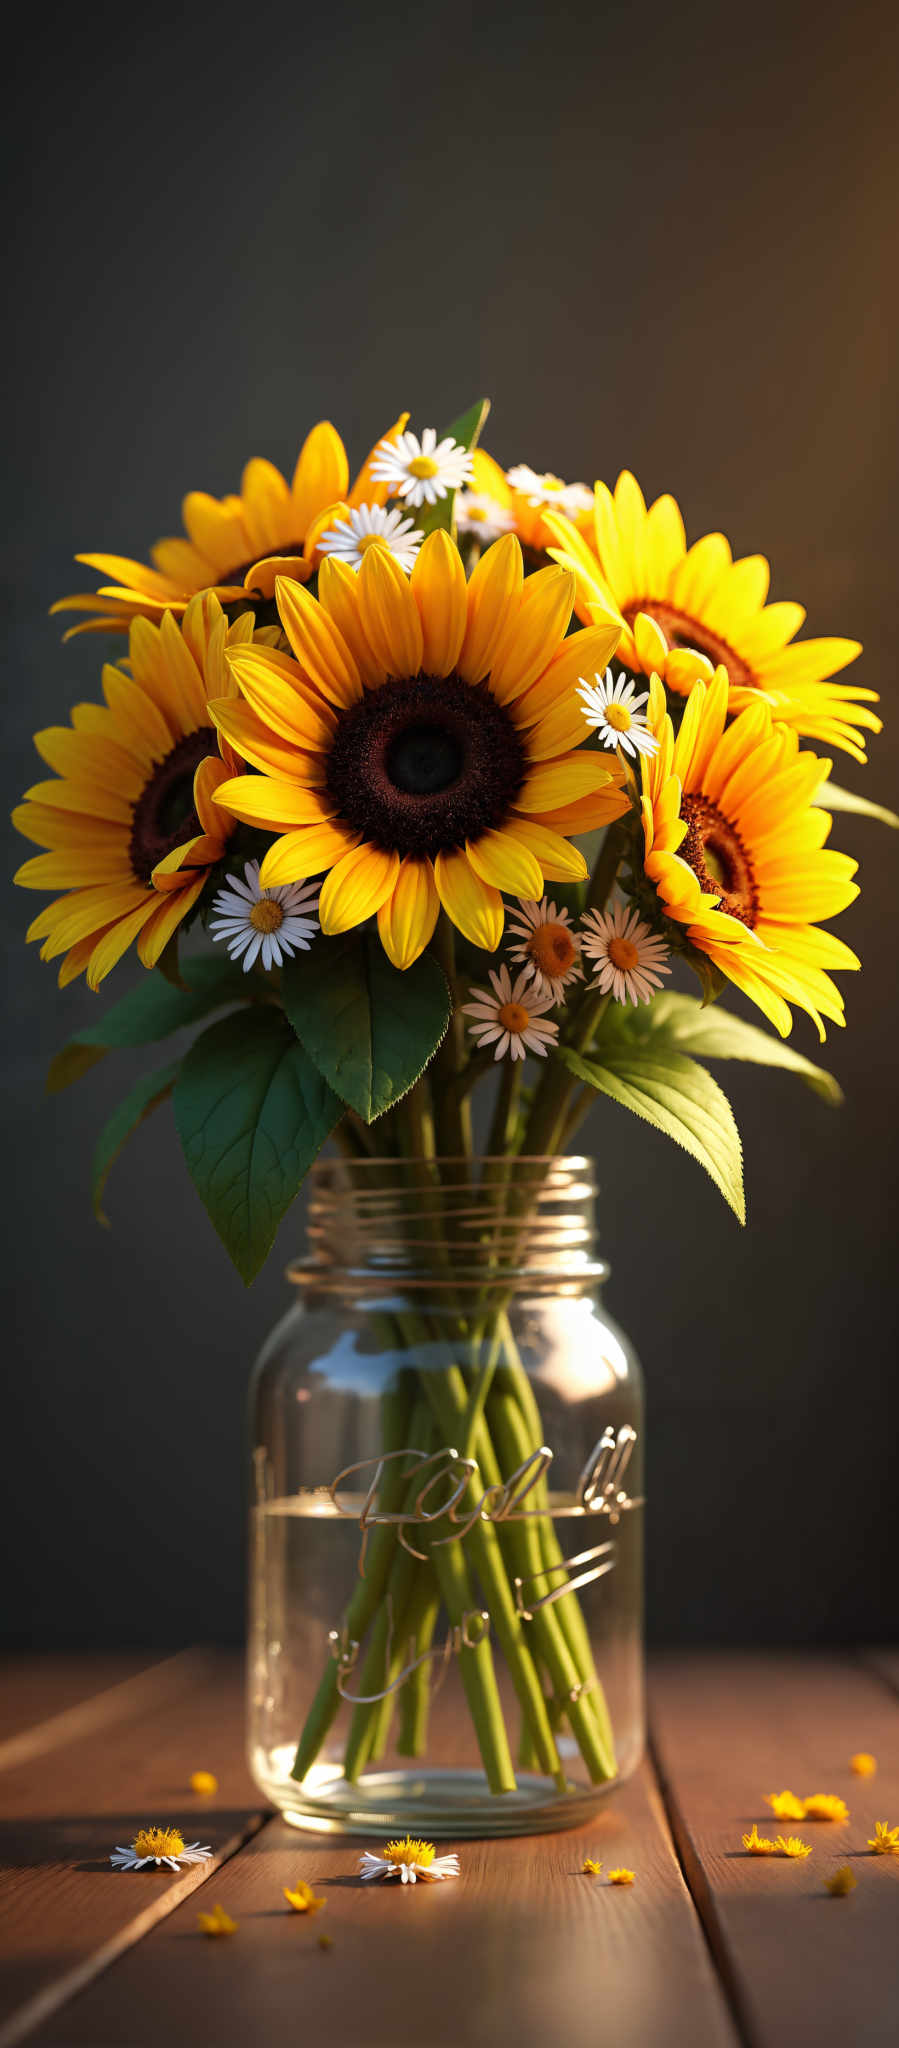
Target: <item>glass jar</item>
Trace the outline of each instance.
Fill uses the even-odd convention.
[[[288,1821],[310,1829],[439,1837],[523,1833],[579,1823],[638,1762],[643,1746],[641,1374],[635,1355],[600,1299],[608,1268],[595,1256],[592,1164],[578,1157],[548,1160],[342,1160],[318,1164],[311,1174],[307,1256],[288,1273],[300,1296],[268,1339],[255,1369],[251,1403],[253,1481],[249,1679],[250,1762],[257,1784]]]

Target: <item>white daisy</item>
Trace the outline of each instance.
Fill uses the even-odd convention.
[[[415,1884],[418,1879],[428,1883],[459,1875],[459,1857],[454,1853],[437,1856],[433,1844],[408,1837],[403,1839],[388,1841],[382,1858],[367,1850],[360,1858],[359,1867],[362,1881],[399,1876],[403,1884]]]
[[[547,506],[560,511],[573,521],[577,515],[593,509],[594,495],[583,483],[567,484],[552,473],[538,473],[526,464],[520,464],[506,471],[506,480],[512,490],[525,497],[531,507]]]
[[[494,993],[474,986],[469,993],[478,1000],[462,1006],[463,1013],[476,1020],[467,1027],[481,1048],[497,1040],[495,1059],[500,1060],[510,1049],[513,1060],[524,1059],[528,1050],[545,1057],[549,1046],[558,1039],[558,1024],[546,1018],[544,1013],[553,1007],[554,995],[537,991],[528,970],[523,970],[512,985],[508,968],[503,964],[498,971],[489,970]]]
[[[321,553],[335,556],[357,571],[367,549],[374,544],[380,545],[393,555],[407,574],[411,572],[423,535],[410,519],[404,519],[401,511],[395,509],[388,511],[378,505],[362,505],[349,511],[347,518],[336,519],[317,543]]]
[[[658,750],[658,736],[649,728],[643,708],[648,701],[648,691],[637,694],[635,683],[621,673],[615,683],[609,667],[604,678],[595,673],[592,685],[581,679],[577,689],[587,724],[596,728],[605,747],[622,750],[632,757],[638,754],[653,756]]]
[[[604,993],[611,992],[615,1001],[623,1003],[629,1000],[636,1006],[640,1001],[650,1002],[654,991],[662,986],[660,976],[669,974],[669,949],[662,938],[652,934],[650,926],[639,918],[638,912],[622,903],[609,913],[587,912],[582,920],[582,945],[584,954],[595,964],[596,972],[592,985]]]
[[[487,546],[507,532],[514,531],[515,523],[512,513],[493,499],[480,495],[474,490],[464,489],[457,494],[454,506],[454,514],[459,535],[469,535],[483,546]]]
[[[184,1865],[197,1864],[212,1857],[212,1849],[197,1842],[186,1845],[180,1832],[177,1828],[151,1827],[139,1830],[129,1847],[117,1846],[110,1856],[110,1862],[114,1868],[122,1870],[135,1870],[151,1865],[158,1867],[165,1866],[176,1872]]]
[[[244,866],[245,883],[231,874],[228,887],[218,891],[211,906],[215,915],[208,926],[214,940],[225,940],[230,958],[237,960],[243,955],[244,972],[250,971],[260,955],[264,971],[283,964],[283,956],[292,957],[296,951],[309,950],[311,940],[319,927],[314,912],[317,907],[318,886],[299,883],[287,884],[265,889],[260,887],[258,861],[248,861]]]
[[[407,431],[379,443],[371,463],[370,472],[372,479],[392,485],[391,495],[400,497],[410,506],[432,505],[449,493],[470,482],[473,475],[473,460],[469,451],[448,436],[438,441],[435,428],[424,428],[420,442],[414,433]]]
[[[555,1002],[563,1002],[566,985],[580,976],[579,958],[580,942],[571,925],[569,913],[544,897],[540,902],[519,899],[519,906],[507,927],[509,935],[521,941],[509,951],[511,959],[523,964],[536,992],[549,991]]]

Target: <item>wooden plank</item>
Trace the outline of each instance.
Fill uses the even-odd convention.
[[[193,1653],[193,1668],[182,1662],[174,1692],[135,1691],[131,1710],[4,1772],[0,1897],[2,2014],[8,2016],[0,2034],[0,2048],[10,2048],[208,1877],[208,1863],[177,1875],[167,1872],[123,1873],[112,1870],[107,1859],[114,1845],[129,1842],[142,1824],[176,1822],[187,1838],[208,1841],[220,1863],[261,1823],[260,1800],[244,1763],[242,1698],[235,1658]],[[199,1800],[189,1791],[189,1775],[197,1768],[211,1769],[219,1779],[219,1790],[212,1801]]]
[[[4,1677],[2,1719],[4,1738],[0,1743],[0,1771],[10,1769],[38,1755],[133,1714],[137,1709],[161,1704],[196,1683],[197,1651],[188,1651],[164,1660],[143,1656],[32,1657],[21,1661]]]
[[[877,1673],[898,1696],[899,1694],[899,1648],[891,1648],[879,1646],[870,1649],[862,1653],[862,1661]]]
[[[663,1792],[686,1874],[747,2043],[754,2048],[831,2048],[879,2048],[895,2041],[899,1991],[899,1951],[895,1938],[899,1858],[872,1856],[865,1846],[877,1820],[899,1823],[899,1708],[883,1683],[855,1659],[778,1654],[656,1658],[651,1671],[651,1723]],[[764,1795],[786,1788],[801,1797],[819,1791],[841,1794],[851,1811],[848,1823],[775,1823]],[[740,1839],[755,1820],[761,1834],[796,1833],[813,1846],[805,1862],[747,1855]],[[847,1863],[858,1881],[848,1898],[830,1898],[823,1880]],[[848,1757],[863,1749],[878,1757],[878,1773],[869,1780],[852,1775]]]
[[[630,2048],[735,2048],[738,2040],[679,1869],[651,1770],[647,1766],[611,1799],[595,1823],[559,1835],[459,1843],[461,1877],[441,1885],[362,1884],[356,1871],[363,1841],[334,1841],[272,1821],[204,1887],[203,1898],[183,1905],[33,2039],[37,2048],[157,2048],[160,2040],[226,2039],[229,2048],[258,2048],[258,2043],[300,2038],[320,2048],[395,2048],[400,2041],[424,2048],[492,2048],[507,2040],[522,2048],[595,2048],[598,2041]],[[324,1913],[310,1921],[287,1911],[281,1888],[303,1875],[328,1900]],[[618,1889],[580,1874],[587,1853],[636,1869],[634,1889]],[[217,1901],[240,1923],[235,1936],[212,1942],[197,1931],[196,1911]],[[334,1947],[321,1952],[317,1935],[327,1931]]]
[[[98,1652],[85,1654],[35,1653],[4,1657],[0,1663],[0,1767],[6,1744],[24,1730],[29,1730],[162,1661],[158,1654]]]

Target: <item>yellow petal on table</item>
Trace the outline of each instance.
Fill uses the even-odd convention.
[[[318,790],[295,783],[256,775],[232,778],[218,787],[214,797],[215,803],[246,823],[259,824],[274,831],[297,826],[314,825],[333,819],[338,808],[335,802]]]
[[[290,492],[295,530],[291,537],[296,542],[304,541],[311,525],[324,508],[345,497],[349,481],[349,469],[345,447],[339,434],[329,421],[321,421],[314,426],[307,436],[299,453],[292,480]]]
[[[500,703],[510,703],[519,696],[541,675],[564,638],[573,608],[575,581],[570,571],[555,565],[537,572],[526,580],[518,613],[502,634],[490,671],[490,691]]]
[[[520,544],[515,534],[506,534],[481,555],[468,584],[468,622],[458,665],[459,672],[464,680],[474,683],[482,681],[490,672],[497,648],[519,612],[523,582],[523,558]]]
[[[460,554],[444,530],[438,529],[425,539],[412,570],[410,584],[421,617],[423,638],[422,670],[427,674],[443,677],[448,675],[456,668],[467,624],[467,586]]]
[[[440,901],[434,880],[432,864],[430,859],[407,857],[401,865],[393,891],[378,911],[378,926],[382,944],[393,965],[402,970],[408,969],[421,954],[433,934],[440,908]]]
[[[359,845],[362,835],[351,833],[339,826],[326,822],[288,832],[279,837],[266,853],[260,868],[260,883],[264,889],[314,877],[329,869],[347,853]]]
[[[495,951],[502,937],[504,918],[504,908],[500,891],[477,875],[465,853],[461,849],[438,853],[434,865],[434,880],[441,903],[454,924],[474,944],[490,952]]]
[[[279,614],[287,637],[302,672],[330,703],[343,708],[362,698],[362,686],[357,664],[341,633],[323,608],[301,584],[278,578],[275,591]]]
[[[366,549],[358,575],[359,606],[365,634],[377,657],[389,674],[399,678],[415,677],[422,668],[423,634],[419,612],[408,579],[393,556],[383,547],[376,545]]]
[[[353,928],[378,911],[393,891],[401,863],[397,853],[364,843],[343,856],[329,872],[322,888],[319,901],[319,921],[323,933],[333,935]]]
[[[519,840],[500,829],[486,831],[475,841],[467,840],[465,850],[468,860],[476,875],[499,890],[514,894],[528,901],[539,900],[542,894],[543,878],[540,865],[534,854]]]

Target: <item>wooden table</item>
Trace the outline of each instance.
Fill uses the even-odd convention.
[[[298,1833],[263,1809],[243,1760],[241,1676],[236,1656],[200,1650],[161,1661],[134,1656],[26,1657],[7,1669],[0,1704],[0,1796],[5,1851],[0,1889],[3,1967],[2,2048],[26,2039],[45,2048],[166,2048],[214,2040],[225,2048],[451,2048],[816,2048],[869,2048],[899,2039],[899,1857],[873,1857],[864,1846],[876,1819],[899,1822],[899,1660],[888,1656],[718,1655],[660,1657],[651,1667],[652,1757],[593,1824],[551,1837],[460,1844],[461,1879],[438,1886],[361,1885],[355,1873],[361,1844]],[[848,1824],[803,1824],[814,1853],[805,1863],[746,1856],[740,1837],[754,1819],[765,1829],[764,1793],[783,1788],[842,1792],[852,1811]],[[214,1861],[182,1874],[112,1872],[108,1852],[148,1821],[177,1820],[214,1848]],[[312,1881],[328,1906],[316,1920],[288,1913],[281,1888],[301,1875]],[[586,1854],[636,1870],[633,1889],[615,1889],[580,1874]],[[235,1936],[211,1941],[197,1930],[197,1911],[219,1901],[240,1924]],[[187,1780],[197,1767],[215,1771],[220,1791],[208,1802],[191,1795]],[[845,1862],[858,1878],[850,1897],[831,1898],[823,1880]],[[853,1777],[847,1759],[864,1749],[880,1760],[875,1778]]]

